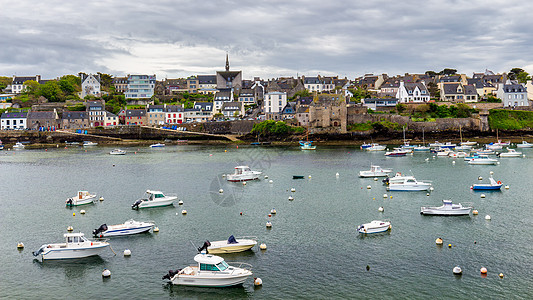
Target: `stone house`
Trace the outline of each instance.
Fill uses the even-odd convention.
[[[128,85],[128,77],[114,77],[113,80],[113,84],[115,88],[115,91],[119,93],[125,93],[127,89]]]
[[[459,82],[455,83],[446,83],[442,85],[441,96],[441,101],[445,101],[465,103],[477,102],[479,100],[477,90],[474,85],[464,85]]]
[[[147,125],[153,127],[160,126],[165,124],[165,111],[166,105],[150,105],[150,104],[146,106],[147,116]]]
[[[56,129],[60,128],[62,122],[59,118],[56,110],[51,111],[29,111],[27,115],[27,129],[38,130],[42,128],[48,130],[52,129],[52,128]]]
[[[344,94],[322,94],[320,95],[316,94],[313,101],[309,106],[309,126],[313,128],[331,128],[340,133],[345,133],[347,126],[347,106]]]
[[[147,121],[146,110],[144,109],[123,109],[118,113],[119,121],[120,123],[126,125],[142,125],[146,126],[147,125]]]
[[[89,127],[89,122],[86,111],[64,111],[62,115],[62,128],[67,129],[74,129],[85,128]]]

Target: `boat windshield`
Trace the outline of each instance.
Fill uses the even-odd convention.
[[[164,198],[165,196],[163,194],[159,193],[160,194],[155,194],[155,198]]]
[[[220,270],[220,271],[224,271],[225,270],[229,267],[227,263],[224,261],[222,261],[222,262],[216,265]]]

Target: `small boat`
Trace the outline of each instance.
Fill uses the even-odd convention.
[[[249,144],[252,145],[256,145],[254,146],[261,145],[261,143],[259,142],[253,142]]]
[[[25,148],[25,145],[19,142],[17,142],[13,147],[13,149],[17,149],[20,150]]]
[[[193,265],[175,271],[171,271],[162,278],[167,279],[173,284],[178,285],[204,287],[229,287],[243,284],[246,279],[252,276],[251,265],[244,263],[226,263],[223,258],[215,255],[205,253],[205,251],[193,257],[197,264]]]
[[[361,150],[363,150],[371,147],[372,145],[372,143],[363,143],[360,147]]]
[[[451,200],[442,200],[443,205],[438,207],[421,207],[420,214],[427,215],[432,215],[453,216],[468,215],[474,207],[470,204],[467,204],[467,206],[463,206],[461,203],[457,204],[453,204]]]
[[[494,180],[492,176],[489,179],[490,183],[488,184],[473,184],[471,187],[472,190],[500,190],[502,186],[503,185],[501,181],[498,181]]]
[[[414,176],[403,176],[401,172],[397,172],[394,177],[388,177],[382,180],[382,182],[388,185],[391,182],[401,182],[406,178],[413,178],[414,180]]]
[[[430,143],[429,146],[433,148],[438,148],[442,146],[443,145],[444,145],[443,143],[436,141],[434,143]]]
[[[161,143],[158,143],[150,145],[150,148],[160,148],[165,147],[165,144]]]
[[[407,150],[400,150],[396,149],[393,151],[389,151],[384,154],[385,156],[392,157],[397,157],[406,156],[408,152]]]
[[[474,147],[470,145],[463,145],[455,147],[455,150],[458,151],[468,151],[472,149]]]
[[[105,241],[92,241],[85,238],[83,233],[64,233],[65,243],[47,244],[41,246],[39,250],[33,252],[33,256],[40,256],[41,260],[66,259],[82,258],[97,255],[108,246],[109,248],[109,243]]]
[[[479,154],[475,153],[470,153],[469,155],[464,157],[465,162],[466,161],[469,161],[474,158],[479,158]]]
[[[453,151],[449,153],[449,157],[456,158],[463,158],[467,156],[467,153],[461,151],[457,152],[453,152]]]
[[[391,222],[386,220],[382,221],[378,220],[374,220],[374,221],[360,225],[357,229],[359,233],[366,234],[378,233],[387,231],[391,229]]]
[[[508,151],[497,154],[498,157],[505,158],[505,157],[509,158],[520,157],[522,156],[522,152],[518,152],[514,149],[507,148]]]
[[[498,162],[498,160],[490,158],[486,155],[478,155],[480,156],[476,158],[472,158],[468,163],[468,164],[475,165],[496,165]]]
[[[99,144],[91,141],[84,141],[83,144],[84,147],[96,146]]]
[[[232,182],[236,182],[254,180],[259,179],[259,175],[263,174],[261,173],[263,172],[255,171],[251,170],[248,166],[236,166],[234,174],[227,174],[226,177],[227,180]]]
[[[533,146],[533,144],[529,143],[526,141],[522,141],[522,143],[516,145],[518,149],[519,148],[532,148]]]
[[[486,149],[488,150],[481,150],[477,151],[477,154],[480,155],[492,155],[496,153],[494,152],[496,151],[492,150]]]
[[[304,175],[293,175],[293,179],[304,179]]]
[[[499,150],[503,149],[503,145],[490,143],[491,144],[486,144],[485,147],[487,150]]]
[[[432,149],[430,147],[426,146],[417,146],[413,148],[413,151],[418,152],[428,152]]]
[[[173,204],[173,201],[177,199],[177,196],[174,194],[170,194],[166,195],[159,191],[147,190],[146,193],[148,195],[147,198],[143,198],[139,199],[132,205],[132,209],[148,208],[155,207],[168,206]]]
[[[374,143],[369,147],[365,148],[366,151],[382,151],[386,150],[386,146],[377,144],[378,143]]]
[[[257,243],[257,237],[240,237],[236,238],[232,235],[226,240],[216,241],[210,242],[208,241],[204,242],[204,246],[198,249],[200,252],[207,249],[207,253],[212,254],[220,254],[241,252],[249,250],[253,248]],[[208,247],[205,249],[203,248]]]
[[[471,141],[467,141],[465,142],[461,142],[460,145],[463,146],[474,146],[478,143],[477,142]]]
[[[122,224],[115,225],[111,225],[107,226],[106,224],[102,224],[98,229],[93,229],[93,235],[100,238],[104,237],[128,235],[142,233],[146,232],[152,229],[156,225],[152,222],[141,222],[131,219]]]
[[[441,143],[437,141],[434,141],[436,142],[431,144],[428,146],[435,148],[446,148],[451,149],[456,147],[456,144],[452,144],[451,142]]]
[[[66,206],[76,206],[88,204],[93,203],[96,201],[96,195],[92,194],[87,191],[78,191],[78,194],[75,196],[66,200]]]
[[[309,130],[307,130],[306,135],[306,141],[299,141],[301,151],[302,150],[316,150],[316,145],[312,145],[313,141],[309,141]]]
[[[71,142],[65,141],[65,145],[68,146],[76,146],[80,144],[79,142]]]
[[[124,150],[119,149],[115,149],[109,152],[111,153],[108,154],[113,155],[125,155],[126,153],[126,151]]]
[[[417,181],[413,176],[404,176],[406,177],[395,178],[391,178],[388,185],[387,190],[392,191],[427,191],[431,188],[432,184],[428,182]]]
[[[366,170],[362,171],[359,172],[359,177],[384,177],[389,176],[387,175],[393,171],[390,169],[383,169],[379,166],[373,165],[372,164],[370,170]]]
[[[439,148],[431,151],[433,152],[431,153],[435,153],[438,157],[449,156],[449,154],[453,151],[448,148]]]

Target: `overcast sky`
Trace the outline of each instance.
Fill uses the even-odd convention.
[[[38,1],[20,0],[14,1],[0,0],[0,76],[41,74],[44,78],[53,78],[67,74],[103,72],[118,76],[129,74],[156,74],[158,79],[184,77],[199,74],[212,74],[224,68],[226,53],[229,53],[231,70],[242,70],[245,80],[258,76],[265,79],[282,76],[313,75],[336,75],[352,78],[368,73],[381,74],[423,73],[428,70],[440,71],[448,66],[470,76],[475,72],[482,72],[487,68],[497,72],[506,72],[517,66],[533,74],[533,1],[481,0],[454,1],[418,0],[388,1],[378,0],[246,1],[207,0],[199,1],[162,1],[50,0]]]

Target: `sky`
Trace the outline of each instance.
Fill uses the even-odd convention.
[[[117,76],[132,74],[156,74],[158,79],[186,77],[199,74],[211,74],[224,69],[226,52],[229,56],[231,70],[242,70],[244,79],[256,77],[266,79],[288,76],[336,75],[352,79],[369,73],[394,75],[452,68],[468,75],[489,69],[495,72],[507,72],[516,66],[533,74],[533,1],[481,0],[406,0],[400,1],[370,0],[248,1],[211,0],[195,1],[166,0],[160,1],[71,0],[15,1],[0,0],[0,76],[33,76],[38,74],[47,80],[69,74],[102,72]]]

